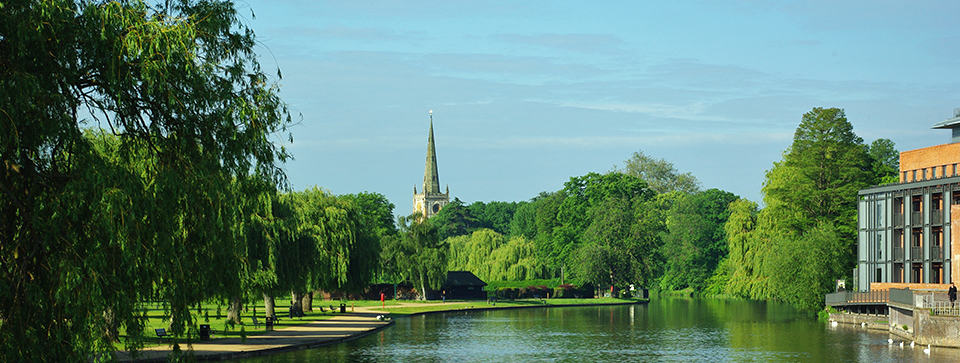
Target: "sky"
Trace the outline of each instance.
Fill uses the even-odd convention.
[[[285,143],[295,158],[284,166],[294,190],[317,186],[337,194],[367,191],[384,194],[396,207],[397,216],[411,213],[413,188],[422,189],[429,110],[433,110],[440,184],[462,201],[520,201],[560,188],[569,177],[612,170],[637,151],[672,162],[679,171],[693,173],[705,188],[719,188],[760,203],[764,174],[788,147],[803,113],[814,107],[842,107],[857,133],[868,143],[878,138],[892,139],[901,151],[949,142],[949,131],[931,129],[932,124],[951,117],[960,103],[960,28],[956,23],[960,1],[623,1],[373,1],[244,1],[237,4],[240,17],[257,33],[260,62],[267,74],[281,69],[280,93],[294,115],[293,143]]]

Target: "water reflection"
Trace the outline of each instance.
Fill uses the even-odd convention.
[[[250,361],[279,362],[341,361],[534,361],[570,360],[587,361],[854,361],[868,362],[921,361],[960,361],[960,350],[934,348],[929,357],[922,353],[922,347],[900,349],[897,344],[888,345],[888,334],[869,332],[861,328],[842,325],[832,328],[781,304],[726,300],[704,300],[677,298],[656,298],[648,305],[552,308],[450,313],[397,319],[396,325],[364,338],[334,346],[257,358]]]

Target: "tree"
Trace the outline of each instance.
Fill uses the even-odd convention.
[[[387,243],[386,241],[396,238],[398,231],[393,218],[394,205],[381,193],[364,193],[342,195],[338,198],[349,204],[358,214],[358,245],[362,247],[351,253],[350,274],[345,288],[350,291],[359,291],[376,277],[383,281],[384,273],[380,262],[381,246]],[[374,275],[365,276],[369,273]]]
[[[764,299],[767,294],[761,286],[766,278],[763,272],[763,263],[767,248],[761,244],[762,240],[756,234],[758,208],[757,204],[745,199],[739,199],[729,204],[730,215],[724,226],[728,244],[730,273],[726,289],[727,293],[745,298]]]
[[[448,247],[448,271],[471,271],[484,281],[515,280],[524,280],[544,277],[545,267],[537,257],[536,248],[532,242],[522,237],[513,237],[508,240],[502,235],[490,229],[480,229],[469,235],[448,238],[445,243]]]
[[[854,264],[856,233],[857,191],[871,184],[877,176],[872,169],[875,158],[868,155],[868,149],[853,131],[842,110],[834,108],[815,108],[803,115],[791,146],[767,173],[763,188],[765,207],[753,220],[754,207],[748,204],[735,205],[731,220],[725,227],[730,239],[732,269],[729,288],[732,293],[759,299],[772,298],[788,302],[803,309],[817,309],[822,303],[822,294],[833,279],[844,277]],[[875,151],[878,158],[891,161],[891,146],[881,141]],[[755,227],[749,227],[755,221]]]
[[[714,189],[683,196],[670,210],[666,221],[667,231],[662,249],[666,259],[665,272],[661,282],[661,289],[681,289],[689,287],[702,291],[706,286],[706,281],[715,271],[721,259],[725,258],[728,253],[726,235],[723,228],[730,214],[728,205],[738,198],[731,193]]]
[[[783,238],[775,242],[771,251],[771,287],[779,299],[807,311],[816,311],[822,307],[824,294],[830,292],[836,277],[842,275],[846,257],[843,246],[835,228],[827,222],[817,226],[802,237],[797,239]]]
[[[506,234],[510,233],[510,223],[520,203],[512,202],[504,202],[496,201],[485,203],[478,201],[468,206],[471,215],[475,217],[477,221],[477,228],[489,228],[501,234]]]
[[[679,191],[685,193],[693,193],[699,190],[699,181],[690,173],[679,173],[672,164],[664,159],[657,159],[649,156],[640,151],[634,153],[631,157],[624,162],[624,166],[622,170],[615,170],[625,174],[637,177],[647,181],[651,189],[659,193],[664,193],[672,191]]]
[[[402,279],[419,287],[421,299],[426,300],[427,288],[439,289],[445,281],[447,269],[447,247],[438,237],[437,227],[423,218],[419,213],[399,218],[399,223],[401,238],[393,241],[388,245],[384,246],[384,254],[389,263],[393,265]]]
[[[458,198],[449,203],[435,215],[429,219],[429,222],[437,228],[439,237],[442,241],[450,237],[465,235],[470,233],[478,227],[478,222],[476,218],[466,206]]]
[[[896,150],[894,142],[888,139],[880,138],[871,143],[868,149],[868,153],[872,162],[872,170],[876,180],[873,184],[887,184],[899,182],[899,152]]]
[[[278,185],[285,181],[279,165],[288,155],[271,137],[289,123],[288,112],[254,57],[255,34],[240,22],[232,3],[182,0],[152,6],[140,1],[126,2],[89,1],[5,2],[0,13],[0,154],[3,166],[0,181],[0,318],[0,360],[84,361],[114,351],[111,320],[129,332],[128,349],[140,347],[143,322],[137,303],[158,297],[167,303],[173,334],[191,332],[196,323],[187,309],[206,298],[227,295],[239,285],[236,237],[240,214],[233,205],[241,196],[231,181],[249,175],[260,175]],[[109,155],[98,151],[81,131],[81,125],[98,125],[117,137]]]

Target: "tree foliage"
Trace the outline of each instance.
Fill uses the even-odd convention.
[[[665,193],[675,191],[686,193],[696,193],[699,189],[699,181],[690,173],[681,173],[676,169],[672,163],[664,159],[657,159],[647,155],[641,151],[636,152],[628,159],[624,163],[623,169],[619,171],[625,174],[640,178],[646,181],[651,189],[659,193]]]
[[[426,298],[427,289],[439,289],[446,279],[448,246],[440,240],[436,226],[423,218],[419,213],[399,218],[400,238],[390,241],[390,244],[384,246],[384,259],[396,270],[402,281],[408,281],[418,288],[422,299]]]
[[[545,267],[541,260],[537,258],[536,249],[532,242],[522,237],[513,237],[508,240],[502,235],[490,229],[480,229],[469,235],[452,237],[445,241],[449,248],[448,263],[448,271],[471,271],[484,281],[524,280],[541,278],[545,277]]]
[[[899,182],[899,153],[895,147],[895,143],[888,139],[882,138],[873,141],[868,148],[868,153],[872,162],[872,173],[876,179],[874,184],[887,184]]]
[[[661,289],[682,289],[688,287],[703,291],[707,279],[713,274],[721,259],[728,255],[726,234],[723,227],[730,215],[728,205],[738,198],[731,193],[715,189],[711,189],[706,191],[685,195],[669,210],[666,222],[667,231],[662,248],[665,259],[664,273],[660,281]]]
[[[284,129],[289,120],[285,107],[255,59],[253,32],[241,23],[231,2],[181,1],[152,5],[140,1],[124,2],[86,1],[4,2],[0,17],[0,154],[3,167],[0,177],[0,242],[0,360],[84,361],[114,350],[111,332],[120,327],[132,332],[127,346],[138,348],[143,318],[139,311],[142,302],[157,298],[167,302],[173,333],[189,332],[195,323],[187,308],[208,297],[232,295],[239,287],[239,237],[243,234],[243,214],[235,207],[243,195],[236,181],[255,174],[277,185],[285,180],[278,164],[287,157],[285,151],[273,144],[271,134]],[[116,139],[98,140],[83,136],[84,124],[108,130]]]

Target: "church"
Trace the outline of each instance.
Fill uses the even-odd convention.
[[[429,218],[436,214],[445,206],[449,203],[449,187],[448,185],[445,192],[441,194],[439,179],[432,118],[432,109],[429,113],[430,119],[425,170],[422,193],[417,193],[416,185],[414,186],[413,207],[413,213],[419,213],[427,218]]]

